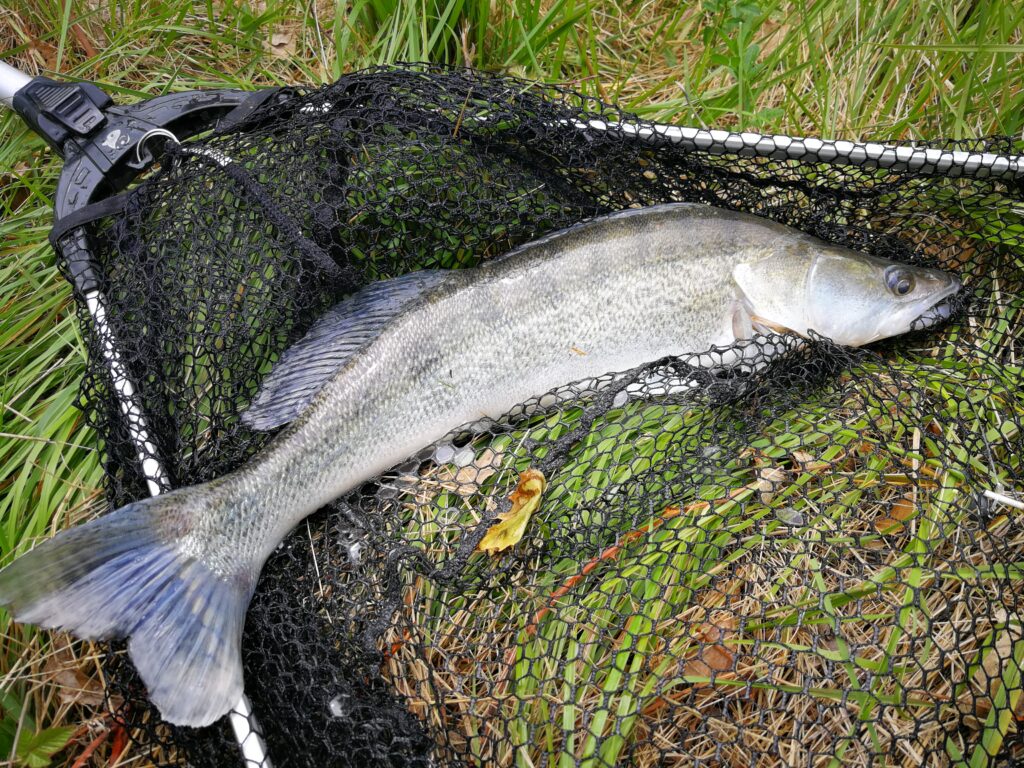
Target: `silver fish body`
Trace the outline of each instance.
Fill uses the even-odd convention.
[[[477,269],[453,272],[400,314],[326,383],[310,405],[266,451],[224,483],[221,492],[250,498],[256,507],[231,523],[247,528],[223,537],[228,549],[217,558],[239,557],[229,570],[253,558],[253,551],[239,552],[236,542],[249,539],[249,526],[261,527],[259,555],[265,556],[298,521],[346,491],[384,471],[463,424],[503,415],[519,403],[565,384],[631,368],[663,357],[702,350],[732,341],[730,305],[734,292],[730,267],[751,257],[750,244],[778,227],[746,216],[735,226],[723,227],[718,209],[686,209],[687,217],[670,208],[610,217],[528,247]],[[225,531],[225,521],[209,517],[208,528],[194,535],[196,552],[208,547],[215,531]],[[685,248],[687,238],[697,247]]]
[[[930,312],[934,322],[959,285],[956,278],[935,270],[913,269],[826,244],[797,231],[757,217],[698,205],[676,204],[613,214],[544,238],[474,270],[424,273],[373,286],[333,310],[279,361],[243,419],[258,428],[288,427],[244,467],[215,481],[126,506],[108,516],[58,535],[0,572],[0,602],[11,606],[19,620],[65,627],[84,637],[128,636],[131,654],[166,720],[200,726],[224,714],[241,696],[240,636],[245,611],[262,563],[293,526],[313,511],[467,423],[501,416],[518,404],[570,382],[587,380],[671,355],[697,353],[755,335],[763,323],[783,325],[802,333],[827,324],[839,343],[857,344],[910,329],[911,321]],[[879,332],[878,312],[909,318]],[[815,295],[815,275],[829,274],[817,282],[847,296]],[[837,322],[846,301],[863,316]]]

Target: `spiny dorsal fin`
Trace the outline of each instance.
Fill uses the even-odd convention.
[[[443,270],[424,270],[372,284],[328,310],[311,328],[304,337],[287,350],[262,382],[261,389],[241,417],[246,426],[261,430],[270,430],[290,422],[302,412],[326,382],[360,350],[376,338],[387,325],[407,306],[445,280],[451,273]]]

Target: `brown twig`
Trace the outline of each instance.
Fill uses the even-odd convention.
[[[81,25],[76,23],[71,25],[71,29],[77,41],[85,53],[87,57],[94,58],[98,56],[98,51],[89,39]]]
[[[114,765],[121,757],[128,745],[129,739],[127,730],[121,722],[116,722],[112,730],[113,736],[109,757],[108,755],[108,764]]]
[[[101,746],[111,733],[111,729],[104,729],[99,735],[95,737],[77,757],[70,768],[85,768],[88,760],[98,747]]]

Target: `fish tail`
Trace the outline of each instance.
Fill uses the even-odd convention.
[[[65,629],[84,639],[129,638],[128,649],[151,698],[166,720],[176,724],[198,726],[214,722],[240,700],[243,690],[240,647],[244,615],[253,591],[255,576],[221,576],[182,549],[182,537],[169,531],[168,519],[187,519],[182,514],[167,516],[189,498],[189,488],[174,493],[133,503],[91,522],[63,532],[41,544],[0,571],[0,604],[8,607],[17,621]]]

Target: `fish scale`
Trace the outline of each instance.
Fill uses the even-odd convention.
[[[129,637],[129,652],[163,717],[176,724],[205,725],[227,712],[242,694],[240,644],[245,612],[264,561],[286,534],[307,515],[465,424],[503,415],[518,404],[576,381],[592,386],[599,377],[671,355],[696,354],[699,364],[730,365],[745,356],[738,347],[715,355],[700,354],[778,325],[803,335],[814,329],[842,344],[860,344],[944,319],[959,282],[948,273],[900,265],[831,245],[769,220],[700,205],[670,204],[612,214],[545,237],[473,270],[417,273],[373,285],[329,311],[275,365],[242,420],[257,428],[287,427],[243,467],[214,481],[130,504],[102,518],[57,535],[0,572],[0,603],[11,607],[18,620],[63,627],[85,637]],[[760,364],[785,345],[756,344]]]

